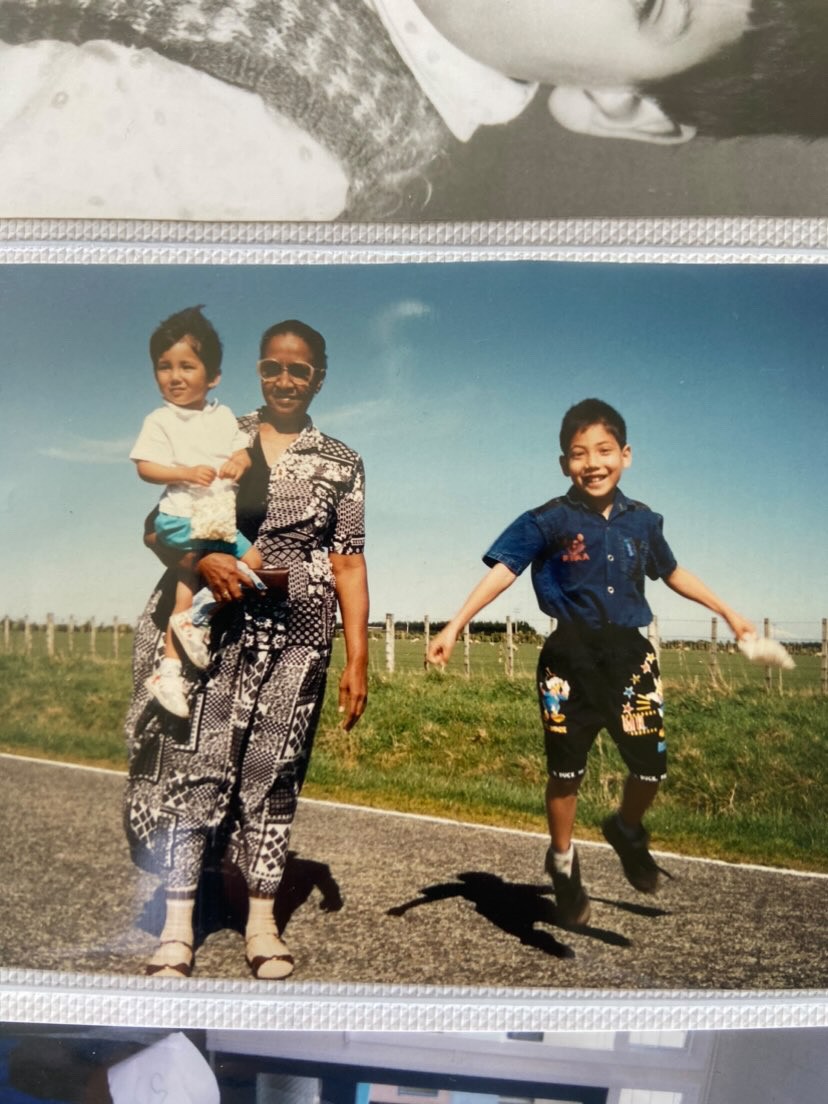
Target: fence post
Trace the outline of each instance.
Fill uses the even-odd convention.
[[[430,643],[430,622],[429,615],[425,614],[423,619],[424,631],[424,669],[428,670],[428,654]]]
[[[90,619],[90,653],[92,657],[96,657],[96,643],[97,627],[95,618],[94,617]]]
[[[647,638],[652,650],[656,657],[656,661],[660,664],[660,641],[657,616],[653,616],[653,618],[647,629]]]
[[[31,657],[32,651],[32,629],[28,615],[24,619],[24,654]]]
[[[464,673],[467,679],[470,677],[471,670],[470,659],[470,625],[468,622],[464,629],[463,635],[464,649]]]
[[[394,617],[392,613],[387,613],[385,619],[385,646],[386,668],[387,672],[393,673],[395,669],[395,650],[394,627]]]
[[[119,631],[120,627],[118,618],[116,615],[113,619],[113,657],[117,660],[119,657]]]
[[[53,613],[47,613],[46,624],[46,653],[49,658],[54,658],[55,642],[55,626]]]
[[[828,694],[828,618],[822,618],[822,625],[821,662],[821,689],[823,694]]]
[[[514,673],[514,656],[513,631],[511,617],[507,615],[506,620],[506,671],[507,677],[512,678]]]
[[[718,622],[715,616],[711,620],[711,634],[709,654],[709,669],[711,680],[715,682],[718,676],[717,637]]]
[[[764,682],[765,688],[769,693],[772,689],[772,669],[769,665],[764,668]],[[770,638],[771,634],[770,622],[769,618],[763,618],[763,635],[765,639]]]
[[[70,615],[67,624],[67,649],[69,654],[72,654],[74,649],[74,641],[75,619],[73,615]]]
[[[3,635],[4,639],[4,650],[7,655],[10,652],[11,648],[10,620],[9,616],[5,616],[4,621]]]

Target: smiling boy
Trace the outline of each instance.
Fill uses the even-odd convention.
[[[548,770],[546,808],[551,840],[544,865],[554,884],[559,923],[569,928],[587,923],[591,905],[581,883],[578,856],[572,841],[578,794],[592,744],[602,727],[607,729],[628,768],[620,809],[602,823],[603,834],[618,854],[628,881],[639,891],[651,894],[657,890],[659,870],[649,851],[649,837],[641,822],[667,772],[662,689],[657,657],[639,630],[653,619],[644,594],[645,578],[662,579],[674,592],[703,605],[726,620],[737,639],[755,630],[752,624],[719,599],[702,581],[678,564],[662,533],[662,517],[621,492],[618,483],[633,459],[622,415],[599,399],[586,399],[572,407],[563,418],[560,435],[562,473],[572,482],[567,493],[519,516],[482,557],[490,569],[429,648],[429,662],[445,665],[464,626],[531,565],[533,585],[540,608],[558,623],[541,651],[538,667],[538,688]]]

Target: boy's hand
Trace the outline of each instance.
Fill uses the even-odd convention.
[[[725,617],[737,641],[748,635],[757,635],[755,625],[734,611],[730,611]]]
[[[430,644],[427,654],[427,663],[444,668],[448,662],[457,640],[457,634],[447,626],[438,634]]]
[[[202,486],[206,487],[211,485],[217,476],[215,469],[207,465],[198,465],[193,467],[186,469],[186,476],[181,480],[198,486]]]
[[[220,467],[218,474],[219,478],[232,480],[234,482],[238,482],[242,476],[251,466],[252,462],[246,452],[231,457]]]

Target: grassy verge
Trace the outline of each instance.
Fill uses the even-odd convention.
[[[542,797],[546,776],[532,678],[481,677],[470,681],[457,674],[372,674],[369,711],[350,734],[338,728],[334,672],[319,731],[306,791],[308,795],[494,824],[544,831]],[[693,854],[828,871],[828,825],[824,814],[828,787],[828,700],[811,692],[768,694],[754,685],[729,690],[667,685],[670,775],[648,820],[657,846]],[[121,728],[130,689],[127,661],[36,660],[0,655],[0,748],[7,751],[110,766],[125,766]],[[579,807],[578,835],[598,839],[600,821],[618,800],[625,770],[610,740],[601,737],[594,748]]]

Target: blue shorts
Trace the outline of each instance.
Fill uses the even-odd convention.
[[[251,546],[251,542],[241,533],[237,531],[235,544],[222,541],[193,539],[191,535],[191,519],[158,512],[153,526],[158,539],[167,547],[182,551],[224,552],[232,555],[239,560]]]

